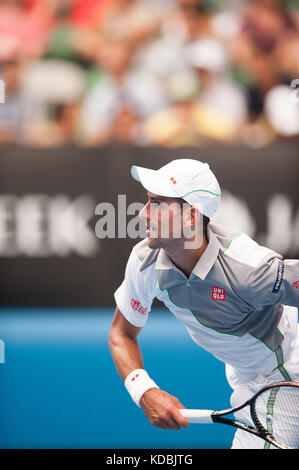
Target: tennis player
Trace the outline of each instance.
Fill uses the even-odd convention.
[[[139,214],[147,227],[147,237],[134,247],[128,261],[123,282],[114,294],[117,306],[110,332],[109,345],[116,368],[136,405],[142,408],[149,421],[161,429],[177,429],[188,426],[188,422],[178,410],[185,407],[177,398],[160,389],[144,368],[142,355],[137,339],[139,333],[145,324],[154,298],[161,300],[165,305],[186,328],[193,341],[225,363],[227,379],[233,390],[231,401],[232,408],[240,405],[265,385],[278,380],[299,380],[299,345],[298,322],[299,290],[299,260],[283,260],[279,254],[258,244],[247,235],[210,222],[219,205],[221,194],[220,187],[208,164],[189,159],[179,159],[171,162],[156,171],[140,167],[132,166],[131,175],[147,190],[148,202]],[[270,445],[257,437],[241,430],[237,430],[231,448],[262,448]],[[236,418],[252,425],[249,413],[246,408],[234,414]],[[280,412],[274,406],[265,404],[265,416],[271,427],[271,414]],[[162,232],[165,220],[169,230],[165,236]],[[298,417],[293,419],[294,427],[299,425],[299,409]],[[178,224],[183,228],[179,237]]]

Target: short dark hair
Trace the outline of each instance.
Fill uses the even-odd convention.
[[[206,234],[207,233],[208,225],[210,222],[210,218],[209,218],[206,216],[202,214],[203,220],[203,230]]]

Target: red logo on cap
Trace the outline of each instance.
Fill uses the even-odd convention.
[[[226,290],[223,288],[221,288],[214,286],[212,288],[212,296],[211,296],[213,300],[224,301],[226,296]]]
[[[297,290],[299,287],[299,281],[295,281],[292,285],[292,287],[296,288]]]
[[[170,179],[174,185],[175,184],[178,182],[172,177]]]

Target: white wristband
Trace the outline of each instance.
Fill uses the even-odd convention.
[[[131,397],[138,407],[140,407],[140,400],[144,393],[150,389],[155,388],[159,388],[155,382],[150,378],[147,372],[143,369],[136,369],[129,374],[125,380],[124,384]]]

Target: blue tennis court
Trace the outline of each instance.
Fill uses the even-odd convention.
[[[132,401],[115,370],[108,347],[108,334],[113,313],[113,309],[34,309],[0,310],[0,339],[4,342],[5,362],[0,364],[1,404],[0,448],[98,448],[229,448],[234,430],[222,425],[191,425],[187,430],[167,431],[158,429],[149,424],[142,412]],[[161,388],[178,397],[186,407],[195,407],[222,409],[229,406],[230,389],[225,380],[224,365],[193,343],[182,326],[166,310],[154,309],[140,337],[140,341],[146,368]],[[218,386],[212,390],[209,383]]]

